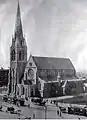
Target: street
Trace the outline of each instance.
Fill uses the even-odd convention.
[[[57,116],[57,107],[53,106],[49,106],[47,107],[47,111],[45,115],[45,108],[42,106],[40,106],[33,104],[32,103],[30,108],[29,108],[26,106],[20,107],[22,106],[18,107],[12,104],[6,103],[1,101],[0,104],[0,105],[5,106],[12,106],[17,109],[18,108],[19,110],[20,108],[22,112],[22,116],[21,114],[20,117],[20,118],[24,118],[29,117],[33,118],[33,114],[35,114],[35,118],[38,119],[45,119],[45,117],[48,119],[61,119],[59,118],[64,119],[70,119],[71,118],[76,119],[80,118],[83,119],[87,119],[87,117],[83,116],[69,114],[63,113],[62,114],[61,118],[58,114]],[[5,118],[10,119],[15,119],[19,118],[19,117],[17,114],[11,114],[4,111],[5,112],[0,111],[0,119],[7,119]]]
[[[77,119],[78,118],[87,119],[87,117],[84,116],[74,115],[63,113],[62,114],[61,118],[58,114],[57,116],[57,108],[56,107],[48,106],[47,111],[47,119],[58,119],[56,118],[61,119],[63,118],[68,119],[72,118]],[[38,119],[44,119],[45,117],[45,112],[44,108],[39,107],[35,106],[34,108],[30,108],[30,109],[26,107],[21,107],[21,110],[23,110],[23,114],[26,116],[29,115],[27,116],[31,115],[32,116],[34,112],[35,114],[35,118]]]

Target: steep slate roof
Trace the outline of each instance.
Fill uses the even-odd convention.
[[[70,60],[71,59],[66,58],[62,58],[50,57],[42,57],[36,56],[32,56],[33,59],[39,70],[40,69],[75,69],[73,65]]]

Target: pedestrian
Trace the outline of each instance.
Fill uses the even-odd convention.
[[[0,111],[2,111],[2,104],[0,107]]]
[[[54,99],[54,103],[55,105],[55,101]]]
[[[59,110],[57,110],[57,114],[59,115]]]
[[[33,114],[33,119],[35,119],[35,114]]]
[[[30,104],[28,104],[28,108],[30,108]]]
[[[58,108],[58,102],[56,100],[56,105]]]
[[[60,111],[59,116],[62,117],[62,113],[60,109]]]
[[[60,108],[58,106],[57,114],[61,117],[62,117],[62,113]]]
[[[20,119],[20,113],[18,113],[18,119]]]

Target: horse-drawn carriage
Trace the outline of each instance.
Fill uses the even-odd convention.
[[[9,113],[13,114],[15,110],[13,106],[11,107],[7,107],[7,111],[5,112],[11,112]]]
[[[14,104],[18,106],[24,106],[25,101],[24,98],[18,98],[14,96],[7,96],[5,95],[4,94],[3,99],[5,102],[9,102]]]
[[[75,114],[80,115],[87,116],[87,109],[82,107],[77,106],[79,107],[75,106],[72,106],[74,107],[68,107],[68,113],[71,114]]]
[[[41,98],[32,98],[31,100],[32,102],[41,106],[45,106],[46,101],[42,101],[44,100]]]

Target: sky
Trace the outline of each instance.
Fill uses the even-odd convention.
[[[86,71],[87,73],[87,54],[86,56],[87,50],[87,0],[19,0],[20,4],[21,13],[21,17],[23,26],[23,30],[25,38],[27,43],[28,49],[28,59],[30,54],[39,56],[60,57],[70,58],[77,71]],[[8,68],[10,65],[9,66],[10,60],[10,48],[12,40],[12,35],[14,35],[14,31],[16,16],[17,4],[17,0],[0,0],[0,67]]]

